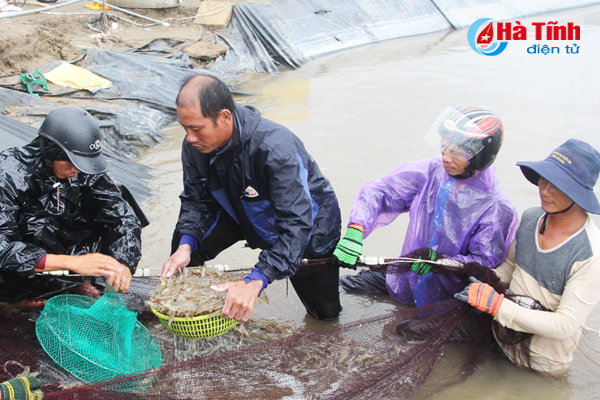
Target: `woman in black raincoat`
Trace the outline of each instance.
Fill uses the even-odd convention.
[[[44,297],[80,286],[84,281],[83,277],[36,276],[36,272],[59,270],[68,270],[77,275],[104,275],[115,290],[127,290],[141,255],[141,223],[130,205],[122,197],[121,187],[106,174],[107,164],[102,155],[101,133],[94,118],[84,110],[73,106],[56,108],[47,116],[39,130],[39,136],[27,145],[8,149],[0,153],[0,295],[14,299]]]

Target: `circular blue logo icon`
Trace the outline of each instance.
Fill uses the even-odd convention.
[[[489,56],[495,56],[501,53],[506,47],[508,43],[507,41],[500,42],[494,41],[494,37],[493,22],[489,22],[485,27],[481,28],[485,23],[492,20],[492,18],[481,18],[474,22],[469,28],[467,36],[469,44],[473,50],[482,55]]]

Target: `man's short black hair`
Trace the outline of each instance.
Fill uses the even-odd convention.
[[[182,84],[176,100],[176,106],[181,106],[180,95],[184,88],[189,85],[196,85],[197,88],[198,100],[200,104],[200,109],[203,116],[211,119],[216,126],[218,116],[221,110],[226,109],[230,111],[233,116],[235,108],[235,103],[232,95],[229,89],[225,83],[214,76],[201,74],[203,75],[194,75],[185,79]],[[199,82],[194,82],[197,78]]]

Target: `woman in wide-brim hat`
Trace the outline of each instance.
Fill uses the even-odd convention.
[[[570,139],[555,150],[543,161],[517,163],[528,180],[539,187],[541,207],[530,208],[523,213],[515,240],[510,247],[507,260],[494,270],[509,287],[509,292],[532,298],[548,312],[519,304],[494,291],[489,285],[475,281],[455,297],[494,316],[494,334],[501,348],[514,363],[524,368],[535,370],[558,376],[567,372],[588,316],[600,300],[600,231],[591,220],[588,213],[600,214],[600,205],[593,191],[600,171],[600,153],[588,144],[577,139]],[[511,337],[511,331],[532,333],[531,341],[515,344],[503,339]]]

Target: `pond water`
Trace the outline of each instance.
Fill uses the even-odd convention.
[[[520,214],[527,208],[540,205],[537,189],[524,178],[515,162],[542,160],[554,149],[571,137],[580,138],[600,150],[600,84],[596,75],[600,64],[600,6],[522,19],[523,24],[536,20],[581,21],[583,34],[582,54],[570,57],[525,53],[492,57],[479,56],[467,44],[467,31],[452,31],[388,41],[324,57],[309,63],[297,70],[284,71],[277,75],[252,76],[240,90],[248,95],[235,97],[239,104],[256,106],[265,117],[282,123],[299,136],[335,189],[339,200],[345,225],[357,192],[365,182],[382,176],[405,162],[433,156],[437,153],[422,140],[430,125],[446,107],[470,103],[485,105],[499,114],[505,127],[505,140],[496,163],[498,177]],[[184,134],[179,126],[167,128],[167,140],[143,154],[138,161],[155,168],[156,178],[149,183],[157,194],[142,205],[152,223],[143,232],[144,254],[140,266],[158,274],[169,253],[170,240],[179,210],[178,195],[182,188],[181,179],[180,149]],[[465,382],[437,395],[438,399],[500,399],[519,398],[551,400],[556,399],[591,398],[600,387],[583,387],[576,376],[569,379],[571,384],[525,372],[497,357],[492,357]],[[271,306],[268,313],[294,320],[309,330],[320,325],[307,317],[293,290],[287,290],[286,282],[278,282],[267,289]],[[400,252],[409,217],[402,215],[392,224],[375,232],[365,241],[364,254],[391,257]],[[339,322],[345,322],[396,307],[388,298],[342,295],[344,310]],[[252,267],[259,252],[243,248],[242,242],[223,253],[210,264]],[[600,329],[600,313],[597,309],[586,324],[593,328]],[[595,223],[600,226],[600,217],[594,216]],[[266,311],[257,307],[258,316]]]

